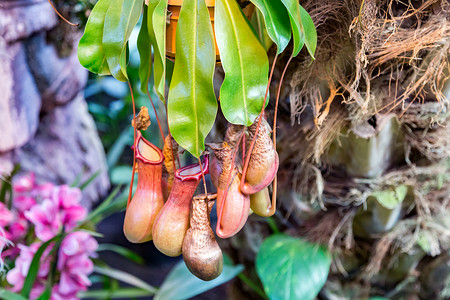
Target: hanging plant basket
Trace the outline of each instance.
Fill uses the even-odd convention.
[[[173,61],[175,60],[176,50],[176,31],[181,8],[184,0],[168,0],[168,10],[169,22],[167,27],[166,36],[166,56]],[[205,0],[209,13],[214,35],[215,39],[214,24],[215,0]],[[249,4],[242,10],[248,19],[250,19],[253,13],[255,8],[253,4]],[[215,46],[216,52],[216,63],[220,64],[220,56],[218,47],[216,42]]]

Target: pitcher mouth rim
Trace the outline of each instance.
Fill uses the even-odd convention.
[[[158,147],[154,145],[143,137],[140,131],[138,131],[136,139],[135,145],[132,147],[136,154],[136,159],[137,159],[146,164],[158,165],[163,163],[164,159],[164,157],[162,151]],[[148,146],[158,153],[160,159],[158,160],[152,160],[148,159],[141,154],[139,150],[138,145],[141,140]]]

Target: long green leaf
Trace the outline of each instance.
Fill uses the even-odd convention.
[[[127,248],[118,245],[105,243],[103,244],[99,244],[97,250],[97,252],[106,251],[111,251],[123,256],[124,257],[130,260],[139,264],[143,264],[144,263],[144,259],[139,255],[133,251]]]
[[[215,10],[215,33],[222,63],[225,73],[225,78],[220,91],[220,104],[225,117],[230,123],[249,126],[260,113],[268,80],[268,58],[265,50],[251,28],[246,17],[244,15],[235,0],[217,0]]]
[[[139,73],[139,77],[141,82],[141,90],[144,94],[148,92],[148,87],[151,74],[152,66],[152,55],[150,38],[149,36],[147,23],[148,13],[148,7],[144,5],[144,10],[142,22],[141,26],[137,40],[137,46],[140,57]]]
[[[301,6],[300,7],[301,24],[303,35],[304,33],[305,40],[305,44],[309,53],[314,60],[314,56],[317,45],[317,32],[315,26],[311,17],[305,9]]]
[[[40,264],[40,260],[44,252],[50,244],[58,240],[58,239],[62,239],[63,236],[64,235],[60,234],[46,242],[42,244],[36,252],[33,258],[29,268],[28,273],[21,291],[21,295],[27,298],[28,298],[33,285],[35,280],[38,273],[39,268]]]
[[[291,30],[289,18],[289,15],[286,9],[281,0],[250,0],[258,9],[264,17],[267,32],[272,40],[277,46],[277,52],[278,54],[282,53],[288,44],[291,38]]]
[[[327,278],[331,262],[331,257],[328,251],[322,247],[291,236],[278,234],[269,237],[263,243],[260,248],[256,258],[256,270],[263,284],[266,293],[270,299],[298,299],[311,300],[315,298],[325,283]]]
[[[178,22],[176,36],[176,59],[169,92],[168,109],[168,120],[171,133],[176,141],[193,155],[198,158],[205,148],[204,141],[214,123],[218,105],[214,94],[213,81],[215,62],[215,54],[214,37],[207,7],[204,0],[184,0]]]
[[[135,288],[120,288],[115,290],[111,295],[111,291],[107,290],[91,290],[83,292],[80,292],[76,295],[80,298],[85,299],[83,298],[94,299],[132,299],[142,297],[147,297],[155,295],[153,292],[150,292],[143,289]]]
[[[27,300],[27,298],[19,294],[17,294],[8,290],[4,289],[5,288],[0,288],[0,299],[9,300]]]
[[[166,47],[167,5],[169,0],[149,0],[148,9],[148,27],[150,39],[154,48],[154,75],[156,92],[164,103],[165,87],[166,59],[165,57]],[[150,19],[150,14],[152,11],[152,16]]]
[[[301,29],[301,24],[300,19],[301,21],[300,6],[298,0],[281,0],[288,11],[293,35],[294,44],[293,55],[294,57],[298,55],[300,51],[304,47],[305,39],[303,33]]]
[[[140,279],[133,275],[123,271],[115,269],[103,267],[95,266],[94,268],[94,272],[116,279],[125,283],[127,283],[135,287],[143,289],[150,293],[154,293],[158,290],[157,289]]]
[[[210,281],[204,281],[192,275],[186,266],[184,261],[180,261],[170,272],[168,276],[165,279],[154,299],[157,300],[173,300],[188,299],[200,294],[226,282],[237,276],[244,269],[242,265],[231,266],[225,264],[221,275],[215,279]]]
[[[127,42],[133,29],[136,25],[141,15],[143,0],[111,0],[110,4],[105,17],[104,27],[108,29],[103,33],[103,45],[107,62],[112,75],[119,81],[127,81],[128,79],[126,68],[127,66]]]
[[[103,36],[105,16],[110,4],[110,0],[99,0],[92,10],[86,25],[85,31],[78,45],[78,58],[82,66],[94,73],[100,75],[109,75],[110,73],[105,54],[102,41]]]
[[[90,212],[86,218],[85,217],[84,223],[91,221],[95,222],[95,221],[98,217],[103,218],[107,217],[103,215],[107,209],[113,205],[112,203],[114,199],[115,199],[121,188],[121,186],[117,186],[108,196],[95,210]]]

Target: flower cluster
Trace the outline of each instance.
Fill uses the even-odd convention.
[[[41,257],[38,274],[30,294],[30,299],[37,299],[44,291],[49,280],[53,278],[52,299],[77,299],[77,292],[85,290],[91,283],[88,277],[93,270],[93,263],[91,259],[96,254],[97,242],[89,233],[82,231],[70,231],[87,216],[87,210],[80,205],[81,193],[79,189],[66,186],[57,186],[50,183],[38,185],[33,174],[17,178],[13,183],[13,191],[12,206],[10,210],[5,204],[0,202],[0,244],[1,262],[4,260],[15,261],[14,268],[7,273],[6,279],[11,286],[12,291],[17,292],[21,290],[30,267],[33,257],[41,245],[61,233],[66,233],[57,249],[56,243],[51,243],[46,249]]]

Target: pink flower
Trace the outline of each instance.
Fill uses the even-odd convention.
[[[13,182],[13,189],[14,193],[22,193],[31,191],[35,185],[35,177],[34,173],[28,173],[28,174],[21,176],[15,177],[14,181]]]
[[[33,258],[35,254],[41,245],[41,243],[34,243],[28,247],[19,243],[18,247],[20,250],[20,254],[15,263],[15,267],[7,273],[6,279],[12,286],[11,290],[15,292],[20,291],[22,288],[30,266]],[[52,247],[48,247],[44,252],[42,256],[40,261],[40,265],[36,281],[39,282],[44,281],[50,270],[50,266],[49,253]]]
[[[70,294],[60,294],[59,289],[60,289],[59,284],[54,285],[54,286],[52,290],[52,294],[50,300],[76,300],[80,299],[78,298],[76,293]]]
[[[65,185],[62,186],[59,186],[54,189],[52,195],[52,199],[58,206],[61,213],[62,219],[63,224],[69,229],[71,229],[75,226],[77,222],[85,218],[87,214],[87,210],[78,203],[81,199],[81,191],[77,188],[71,188]]]
[[[18,212],[22,213],[28,210],[34,205],[36,204],[36,203],[35,199],[29,196],[25,195],[18,195],[13,198],[13,206]]]
[[[13,219],[13,215],[11,211],[9,210],[8,209],[4,203],[0,202],[0,227],[5,228]]]
[[[75,294],[79,291],[86,290],[91,284],[88,275],[93,272],[93,263],[89,257],[94,255],[98,245],[96,240],[86,232],[79,231],[68,234],[62,242],[59,252],[58,264],[57,267],[61,274],[60,279],[59,286],[57,290],[58,294],[63,295],[70,295]]]
[[[42,203],[33,206],[29,211],[25,212],[25,216],[29,221],[35,225],[35,233],[38,238],[43,241],[47,241],[58,233],[64,225],[65,230],[70,230],[74,228],[78,222],[84,219],[87,214],[87,210],[79,204],[81,193],[79,189],[73,188],[66,186],[58,186],[53,188],[51,193],[49,199],[45,199]]]
[[[45,241],[49,240],[57,234],[62,226],[61,218],[59,213],[58,208],[51,200],[45,200],[40,204],[36,205],[32,207],[29,211],[25,212],[25,216],[29,221],[35,225],[35,231],[36,235],[40,240]]]

